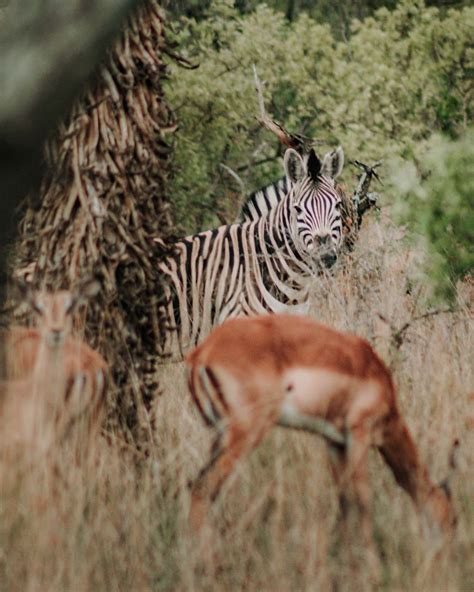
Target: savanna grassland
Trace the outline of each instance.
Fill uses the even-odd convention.
[[[453,541],[437,555],[420,533],[420,522],[407,495],[395,485],[394,479],[374,452],[370,460],[374,494],[374,533],[382,564],[380,582],[370,580],[356,530],[344,544],[338,531],[336,493],[328,470],[324,445],[317,438],[277,428],[226,484],[212,511],[203,541],[194,540],[186,521],[189,502],[188,481],[194,478],[207,459],[211,438],[187,395],[183,364],[163,366],[158,371],[164,393],[155,400],[154,445],[148,458],[125,446],[114,433],[100,439],[93,459],[77,464],[64,449],[57,453],[56,478],[52,478],[48,463],[23,470],[21,465],[9,466],[3,481],[0,514],[0,589],[7,590],[89,591],[94,590],[370,590],[473,590],[474,517],[472,468],[473,460],[473,433],[466,428],[473,377],[472,286],[460,285],[456,311],[422,318],[426,287],[417,279],[421,253],[408,245],[401,231],[391,221],[385,208],[379,216],[372,214],[366,222],[356,249],[331,275],[315,280],[311,315],[342,330],[350,330],[367,337],[393,369],[404,414],[434,479],[439,481],[449,475],[459,523]],[[447,470],[453,439],[461,440],[456,470]],[[397,341],[396,332],[410,322]]]
[[[474,288],[474,152],[472,84],[474,8],[463,1],[315,2],[301,1],[293,17],[280,9],[299,2],[245,0],[169,1],[170,20],[163,19],[156,1],[150,3],[169,43],[165,66],[144,25],[130,30],[136,53],[125,43],[129,67],[119,58],[112,73],[122,101],[109,101],[108,89],[86,107],[105,113],[71,118],[71,132],[60,137],[81,155],[80,137],[88,138],[93,146],[81,168],[67,164],[52,186],[54,199],[30,211],[23,237],[29,248],[26,270],[35,269],[39,251],[53,254],[40,257],[51,286],[68,285],[106,261],[106,295],[89,309],[87,335],[104,353],[109,351],[112,370],[128,386],[152,445],[137,448],[124,439],[123,432],[105,428],[93,448],[77,459],[72,441],[59,446],[48,456],[0,454],[0,592],[322,591],[474,592],[474,408],[474,337],[473,326]],[[342,256],[331,271],[313,279],[310,314],[313,318],[367,338],[394,373],[401,408],[434,482],[449,478],[458,524],[453,539],[439,551],[425,539],[414,507],[375,452],[371,456],[374,536],[381,566],[378,580],[370,573],[356,527],[344,541],[338,526],[338,505],[323,442],[313,436],[276,428],[224,486],[200,540],[194,537],[186,521],[190,499],[188,485],[207,461],[213,435],[205,428],[188,394],[183,363],[158,365],[151,416],[140,412],[140,396],[155,381],[140,381],[139,364],[154,372],[154,365],[141,357],[140,340],[125,340],[144,328],[155,305],[146,270],[155,272],[156,264],[141,234],[185,235],[233,221],[244,195],[282,175],[282,146],[256,120],[258,110],[252,66],[256,65],[268,114],[289,130],[315,139],[321,155],[341,144],[347,158],[342,180],[350,194],[358,182],[348,161],[384,161],[380,171],[385,185],[370,187],[380,192],[380,210],[367,213],[353,251]],[[97,201],[104,227],[84,224]],[[75,207],[62,217],[53,209],[73,195]],[[110,416],[123,393],[112,388],[108,394]],[[127,250],[134,253],[133,266],[115,267]],[[80,268],[73,253],[85,241]],[[70,149],[62,148],[61,163],[69,163]],[[149,157],[154,148],[164,150],[156,161]],[[58,242],[44,237],[66,230]],[[83,135],[70,141],[81,121]],[[103,322],[109,309],[121,313]],[[158,117],[166,101],[166,123]],[[149,56],[160,57],[155,71]],[[355,5],[344,15],[337,7]],[[140,304],[136,315],[122,315]],[[453,463],[453,442],[460,441]]]

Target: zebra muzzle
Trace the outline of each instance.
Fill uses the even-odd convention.
[[[337,259],[337,253],[335,248],[327,242],[317,241],[313,248],[315,257],[319,262],[327,268],[332,267],[335,263]]]
[[[335,251],[333,250],[323,252],[320,256],[321,261],[326,268],[330,268],[334,265],[337,260],[337,255]]]

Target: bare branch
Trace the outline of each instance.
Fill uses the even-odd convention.
[[[222,163],[221,162],[219,166],[232,176],[237,182],[239,184],[241,191],[242,194],[246,194],[246,189],[245,184],[241,177],[233,170],[228,166]]]
[[[376,313],[381,320],[388,325],[391,331],[391,340],[397,350],[402,346],[404,339],[404,335],[411,326],[414,323],[427,318],[441,314],[453,313],[456,309],[450,308],[446,309],[438,309],[421,314],[412,318],[408,321],[398,328],[394,327],[390,321],[385,316],[380,313]]]
[[[278,123],[269,117],[265,109],[263,94],[263,87],[257,73],[256,66],[253,65],[254,78],[258,101],[260,116],[257,118],[260,124],[276,136],[283,145],[301,152],[305,152],[316,142],[311,139],[305,137],[297,134],[293,134],[289,132]]]

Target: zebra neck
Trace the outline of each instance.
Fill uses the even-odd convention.
[[[270,213],[255,224],[256,263],[255,268],[256,279],[269,309],[275,312],[282,312],[298,304],[305,303],[308,299],[310,285],[314,274],[311,266],[301,255],[294,244],[288,226],[287,218],[284,214],[284,209],[279,207]],[[280,225],[278,221],[278,212],[281,212]],[[266,297],[270,294],[272,298]]]

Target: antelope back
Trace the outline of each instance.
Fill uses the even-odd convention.
[[[302,316],[278,314],[280,315],[264,315],[230,320],[215,329],[210,336],[186,357],[189,366],[201,365],[224,368],[238,380],[247,383],[251,377],[260,376],[266,380],[281,375],[285,369],[295,367],[320,369],[353,376],[357,378],[378,380],[386,384],[392,384],[390,373],[368,342],[354,335],[339,332]]]

